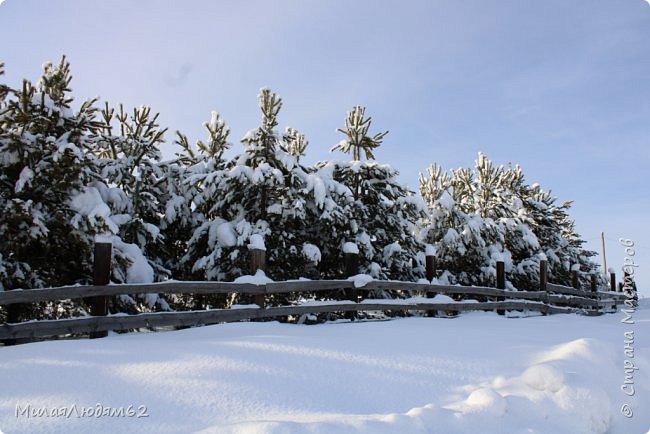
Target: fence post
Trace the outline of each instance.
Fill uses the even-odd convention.
[[[345,255],[345,273],[346,277],[350,277],[358,274],[358,254],[354,253],[346,252]]]
[[[540,284],[540,290],[544,292],[542,300],[547,306],[549,303],[547,288],[548,280],[548,261],[544,259],[545,260],[540,260],[539,278]],[[547,314],[546,312],[543,312],[543,316]]]
[[[505,289],[505,267],[503,261],[496,261],[496,283],[497,289]],[[497,314],[501,315],[505,315],[505,309],[497,309]],[[496,301],[502,301],[506,299],[503,297],[496,297]]]
[[[437,269],[436,268],[436,256],[434,255],[426,255],[425,259],[426,263],[426,278],[429,282],[430,281],[436,276]]]
[[[358,274],[358,253],[352,252],[345,252],[345,273],[346,277],[350,277]],[[355,287],[347,290],[346,297],[356,303],[358,302],[358,289]],[[354,320],[357,316],[357,312],[346,312],[345,318]]]
[[[612,292],[616,292],[616,275],[614,272],[610,272],[610,291]]]
[[[571,283],[573,288],[576,289],[580,289],[579,279],[578,278],[578,270],[571,270]]]
[[[631,282],[630,277],[630,275],[626,272],[628,271],[623,271],[623,281],[618,284],[618,289],[619,287],[620,292],[625,292],[625,285],[628,285],[628,282]]]
[[[505,271],[504,262],[502,261],[497,261],[496,264],[496,283],[497,289],[505,289]]]
[[[543,291],[547,291],[548,275],[548,264],[547,260],[541,260],[540,263],[540,290]]]
[[[255,248],[251,248],[249,250],[250,268],[250,272],[252,276],[259,270],[266,272],[266,260],[265,250]],[[265,294],[254,294],[253,299],[254,303],[263,308],[265,307]]]
[[[437,274],[437,269],[436,256],[428,253],[425,257],[426,273],[426,279],[430,282]],[[435,298],[435,293],[428,290],[426,294],[427,298]],[[427,311],[426,316],[432,317],[436,315],[436,311]]]
[[[23,304],[11,304],[6,306],[7,312],[7,323],[16,323],[20,322],[21,313]],[[18,343],[17,339],[4,339],[3,342],[4,346],[10,346],[15,345]]]
[[[98,286],[108,285],[110,283],[112,254],[112,242],[95,242],[94,251],[93,285]],[[86,299],[87,303],[89,304],[91,315],[96,316],[106,316],[108,313],[108,296],[93,296]],[[109,333],[106,331],[89,332],[90,339],[106,337]]]
[[[592,272],[591,277],[590,275],[591,281],[591,291],[593,292],[597,292],[597,276],[595,272]]]

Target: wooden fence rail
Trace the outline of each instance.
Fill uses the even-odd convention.
[[[0,293],[0,305],[84,298],[99,296],[112,296],[126,294],[145,294],[149,293],[168,294],[176,294],[189,293],[197,295],[208,294],[238,293],[248,295],[263,295],[287,293],[308,293],[337,290],[345,290],[354,288],[354,282],[349,280],[339,280],[315,281],[301,280],[299,281],[283,281],[258,284],[223,282],[179,282],[175,281],[150,284],[131,284],[91,286],[68,286],[39,289],[5,291]],[[624,299],[625,295],[621,293],[601,292],[596,293],[577,290],[559,285],[548,284],[548,291],[516,291],[476,286],[443,285],[397,281],[372,281],[357,289],[366,290],[389,290],[426,293],[430,292],[448,295],[470,295],[492,297],[501,297],[548,302],[549,293],[554,293],[575,296],[585,300],[589,306],[595,298],[609,298]]]
[[[318,313],[347,312],[354,318],[359,311],[407,311],[446,312],[484,311],[529,310],[546,314],[579,312],[593,314],[603,310],[612,310],[627,297],[623,293],[595,291],[593,282],[589,291],[548,283],[546,262],[542,261],[539,291],[506,290],[503,263],[498,263],[497,288],[471,286],[445,285],[415,282],[373,280],[357,288],[353,280],[316,280],[280,281],[261,284],[225,282],[186,282],[172,281],[150,284],[108,285],[106,264],[100,266],[92,285],[6,291],[0,292],[0,304],[10,308],[16,304],[71,299],[84,299],[90,303],[92,316],[64,319],[5,323],[0,325],[0,338],[6,342],[10,340],[72,334],[89,333],[91,337],[103,337],[109,329],[117,331],[156,327],[180,327]],[[257,306],[232,309],[146,313],[135,315],[106,315],[106,297],[127,294],[148,294],[146,293],[199,295],[233,293],[252,295]],[[340,291],[342,300],[313,302],[303,305],[265,307],[265,296],[272,294],[311,294],[324,291]],[[395,299],[371,299],[359,300],[358,296],[374,290],[400,291],[409,298]],[[264,269],[264,255],[252,250],[252,274],[258,269]],[[431,299],[436,293],[463,299],[455,302],[435,302]],[[435,276],[436,257],[427,258],[427,276]],[[103,257],[103,262],[110,261],[110,248],[103,246],[95,252]],[[349,274],[354,274],[356,261],[346,257],[346,265]]]
[[[161,327],[177,327],[203,325],[248,320],[317,313],[338,312],[382,311],[434,311],[451,312],[505,310],[527,310],[545,313],[574,313],[575,309],[557,307],[540,303],[522,301],[455,303],[406,303],[402,302],[384,303],[344,303],[301,306],[288,306],[261,308],[218,309],[203,311],[169,312],[149,313],[134,315],[115,315],[103,317],[84,317],[60,320],[46,320],[13,324],[0,324],[0,339],[30,338],[70,334],[89,333],[112,330],[116,331],[142,328]]]

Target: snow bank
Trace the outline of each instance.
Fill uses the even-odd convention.
[[[106,339],[51,341],[1,348],[0,428],[7,433],[93,432],[98,433],[131,432],[165,434],[184,432],[217,433],[520,433],[601,433],[622,434],[647,432],[650,423],[650,302],[644,299],[634,314],[634,363],[641,368],[633,374],[637,392],[630,398],[619,390],[625,376],[621,316],[583,317],[576,315],[554,315],[512,320],[492,313],[472,313],[454,319],[412,318],[388,321],[331,323],[309,326],[262,322],[233,323],[168,332],[111,335]],[[108,407],[146,406],[148,417],[16,417],[16,408],[94,407],[98,404]],[[626,402],[635,415],[625,418],[619,409]]]

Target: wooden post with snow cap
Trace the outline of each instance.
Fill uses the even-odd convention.
[[[437,276],[436,261],[436,251],[434,246],[428,244],[426,245],[425,254],[426,280],[430,282]],[[426,295],[427,298],[435,298],[436,293],[427,290]],[[431,310],[426,312],[426,316],[431,317],[436,316],[436,311]]]
[[[352,242],[346,242],[343,246],[343,252],[345,256],[345,277],[351,277],[358,274],[358,266],[359,262],[358,258],[359,254],[358,246]],[[358,302],[358,291],[356,287],[346,290],[346,298],[356,303]],[[346,312],[345,318],[354,319],[357,317],[357,312]]]
[[[425,253],[426,273],[426,279],[430,282],[436,275],[437,270],[436,267],[436,252],[435,248],[431,245],[427,244]]]
[[[112,236],[99,236],[95,238],[94,255],[93,285],[98,286],[108,285],[110,283],[112,254]],[[106,316],[108,313],[108,296],[93,296],[86,299],[92,316]],[[106,331],[89,332],[90,339],[106,337],[109,333]]]
[[[343,251],[345,256],[345,276],[350,277],[358,274],[358,258],[359,252],[358,248],[356,244],[351,242],[346,242],[343,247]]]
[[[266,251],[263,238],[258,233],[250,236],[250,242],[248,246],[249,250],[250,270],[250,274],[255,275],[259,269],[260,270],[266,273]],[[253,298],[254,303],[263,308],[265,307],[265,294],[255,294]]]

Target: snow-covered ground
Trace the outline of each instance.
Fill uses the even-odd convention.
[[[262,433],[419,433],[475,432],[480,433],[646,433],[650,427],[650,300],[643,300],[627,325],[622,313],[593,317],[562,315],[509,318],[488,313],[465,314],[456,318],[412,318],[387,321],[294,325],[269,322],[227,324],[177,331],[110,336],[106,339],[55,341],[0,348],[0,431],[7,433],[187,433],[191,432]],[[135,416],[110,417],[106,414],[121,410],[135,412]],[[628,376],[627,392],[635,388],[633,397],[620,390]],[[627,404],[633,415],[626,419],[620,409]]]

